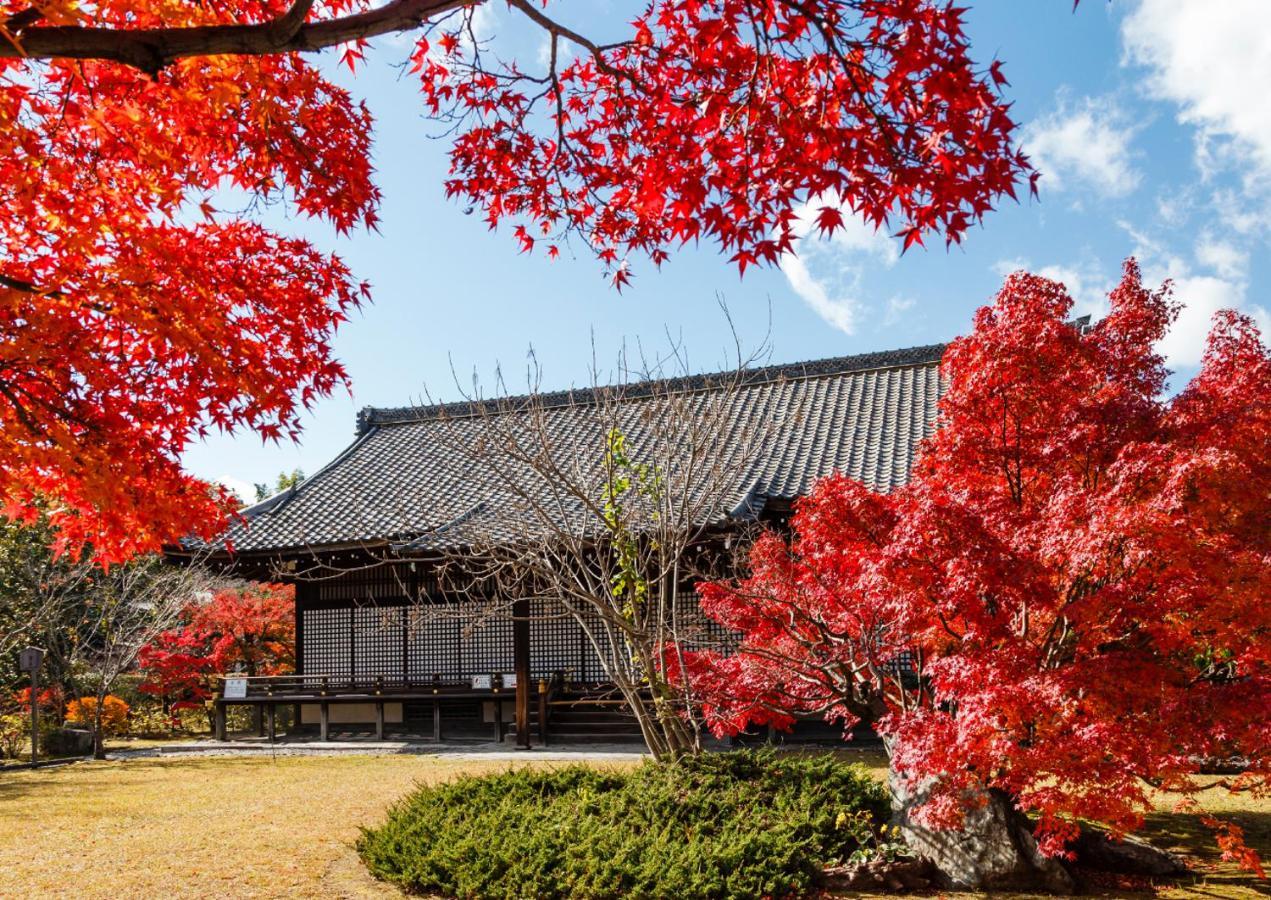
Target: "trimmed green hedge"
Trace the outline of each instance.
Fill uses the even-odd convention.
[[[668,766],[649,762],[630,771],[603,771],[581,766],[549,770],[519,770],[488,777],[470,777],[419,789],[393,806],[383,827],[364,830],[357,847],[371,873],[412,892],[483,898],[560,897],[739,898],[800,894],[810,889],[823,866],[844,860],[858,847],[871,846],[874,830],[887,814],[886,791],[861,767],[826,756],[812,757],[747,751],[709,755]]]

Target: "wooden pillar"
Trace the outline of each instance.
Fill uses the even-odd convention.
[[[529,724],[530,682],[530,612],[528,599],[523,598],[513,601],[513,625],[514,665],[516,680],[515,707],[515,721],[517,737],[517,749],[531,750],[531,741]]]
[[[433,739],[439,743],[442,738],[440,697],[434,697],[432,709],[433,713]]]
[[[267,734],[268,738],[271,743],[276,740],[276,704],[270,702],[266,709],[266,718]]]
[[[263,714],[263,707],[259,704],[253,704],[252,708],[253,724],[258,736],[265,737],[265,724]]]
[[[324,700],[320,703],[320,740],[324,742],[328,741],[329,737],[329,703]]]
[[[216,699],[214,702],[214,736],[217,741],[227,741],[227,723],[226,706],[222,700]]]
[[[538,679],[538,729],[540,742],[545,748],[548,743],[548,698],[549,682],[545,679]]]
[[[503,725],[503,705],[502,696],[496,693],[494,696],[493,711],[494,725],[494,733],[495,741],[500,743],[504,740]]]
[[[376,718],[376,739],[383,742],[385,735],[385,712],[383,700],[377,700],[375,704]]]
[[[289,729],[289,733],[299,733],[302,720],[301,707],[299,703],[292,703],[292,715]]]

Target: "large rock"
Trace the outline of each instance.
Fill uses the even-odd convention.
[[[1068,848],[1076,855],[1078,865],[1085,868],[1131,875],[1158,877],[1178,877],[1189,874],[1187,866],[1175,856],[1142,841],[1127,837],[1116,840],[1103,831],[1083,826],[1078,837]]]
[[[85,756],[93,753],[94,744],[92,731],[72,728],[46,728],[41,731],[40,738],[41,750],[45,755],[53,757],[78,756]]]
[[[1071,893],[1074,889],[1074,879],[1060,862],[1038,851],[1028,820],[999,792],[988,792],[983,798],[968,798],[968,811],[963,828],[956,830],[933,830],[913,821],[912,814],[928,797],[934,780],[928,780],[912,791],[906,790],[894,773],[890,778],[893,809],[892,823],[900,828],[907,843],[916,856],[928,858],[935,864],[946,887],[969,890],[1041,890],[1053,893]],[[980,806],[971,801],[978,799],[985,801]]]

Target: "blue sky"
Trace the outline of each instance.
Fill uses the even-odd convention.
[[[1256,315],[1267,333],[1268,230],[1271,225],[1271,3],[1261,0],[1086,0],[1074,13],[1068,0],[970,0],[969,29],[977,61],[1003,60],[1024,144],[1043,173],[1040,201],[1007,202],[952,250],[915,248],[901,258],[895,241],[857,226],[829,241],[806,240],[780,270],[749,270],[744,278],[709,246],[679,252],[659,271],[638,262],[632,287],[615,294],[590,256],[520,255],[509,230],[494,232],[443,196],[447,145],[422,115],[416,84],[396,67],[409,52],[402,38],[381,40],[356,76],[335,76],[367,101],[376,118],[375,161],[384,195],[380,232],[338,237],[325,228],[271,209],[267,223],[339,252],[373,287],[374,300],[341,330],[334,347],[352,378],[352,396],[342,392],[315,405],[299,444],[263,444],[254,434],[216,435],[188,450],[184,460],[193,473],[244,490],[297,466],[312,474],[352,439],[356,409],[457,397],[454,373],[489,384],[499,366],[512,387],[523,386],[530,350],[541,367],[546,388],[588,383],[594,345],[603,366],[623,344],[664,345],[668,333],[683,341],[695,369],[714,369],[726,360],[729,339],[716,299],[725,299],[742,338],[754,344],[768,337],[773,363],[940,342],[967,330],[973,311],[991,298],[1006,271],[1026,267],[1066,282],[1081,312],[1098,313],[1126,255],[1137,255],[1149,280],[1173,279],[1186,308],[1162,348],[1181,381],[1195,369],[1210,313],[1231,305]],[[616,36],[626,15],[623,2],[556,0],[559,15],[598,37]],[[503,52],[534,58],[542,41],[494,0],[482,21]]]

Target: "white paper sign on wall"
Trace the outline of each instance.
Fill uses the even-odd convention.
[[[471,685],[473,690],[490,690],[492,685],[491,675],[473,675],[471,679]]]
[[[224,681],[223,699],[245,699],[247,695],[247,679],[239,677],[227,677]]]
[[[515,688],[517,684],[517,678],[515,673],[502,675],[502,682],[505,687],[511,688]]]

